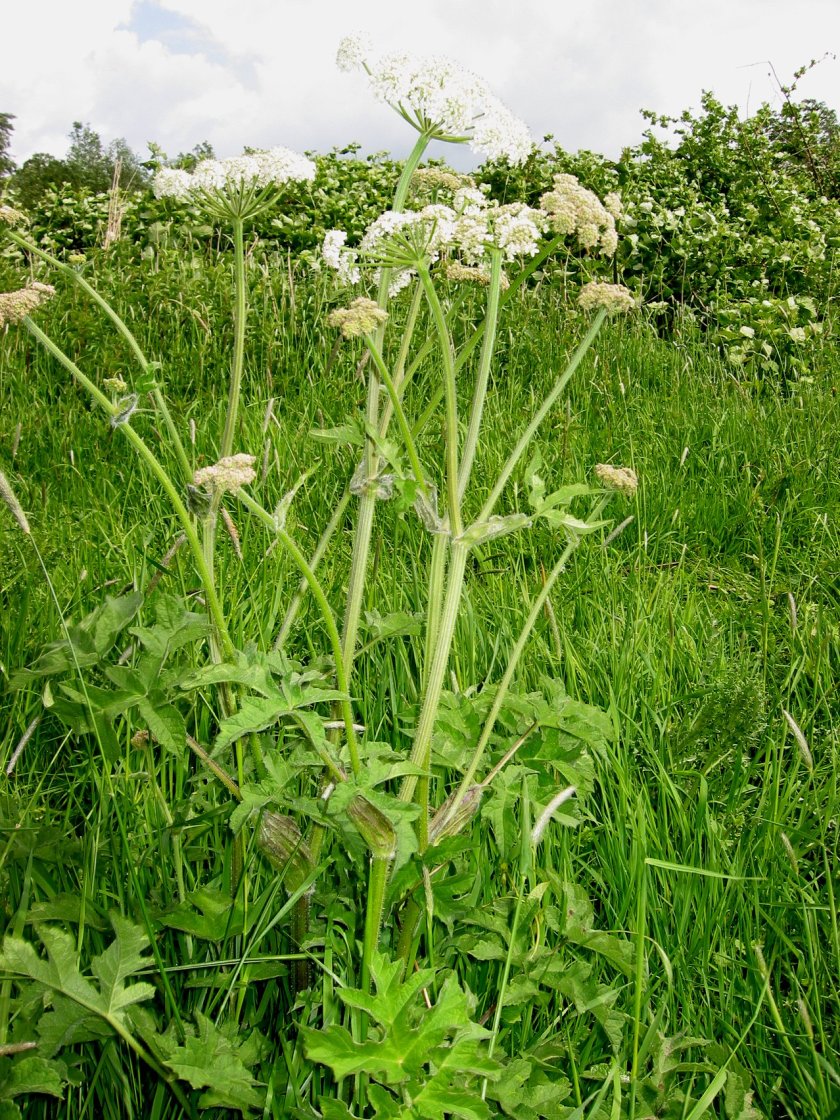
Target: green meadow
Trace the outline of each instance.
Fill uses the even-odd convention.
[[[614,265],[571,245],[511,281],[461,285],[429,266],[429,244],[394,242],[379,263],[388,278],[414,252],[418,280],[386,302],[389,317],[345,338],[327,319],[349,299],[306,246],[264,224],[202,227],[148,196],[130,202],[136,218],[104,248],[101,226],[60,239],[61,217],[48,198],[32,219],[34,251],[11,247],[0,261],[3,292],[49,282],[56,294],[0,335],[0,926],[0,1118],[248,1117],[569,1120],[825,1120],[840,1116],[840,938],[837,901],[840,788],[840,404],[831,226],[812,271],[775,271],[765,246],[749,260],[704,239],[718,195],[695,223],[644,229],[646,191],[682,191],[663,148],[651,161],[671,174],[628,188],[625,220]],[[636,297],[631,313],[594,319],[576,304],[589,275],[623,282]],[[485,177],[503,203],[548,189],[545,167],[534,161],[521,173],[493,166]],[[232,452],[252,456],[248,479],[225,489],[198,473]],[[613,491],[597,464],[631,470],[636,483]],[[590,166],[591,190],[604,194],[622,170]],[[732,254],[731,271],[700,273],[715,252]],[[527,446],[520,437],[544,402],[551,402]],[[241,372],[241,404],[231,413],[231,370]],[[307,215],[329,229],[317,190]],[[368,545],[358,545],[362,509],[372,518]]]

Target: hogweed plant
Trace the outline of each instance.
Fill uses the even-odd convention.
[[[593,278],[580,292],[579,305],[592,319],[575,352],[515,441],[489,487],[474,480],[498,332],[505,305],[549,256],[572,239],[588,251],[593,276],[615,251],[617,198],[601,201],[569,175],[559,175],[538,207],[495,204],[466,177],[419,165],[431,140],[470,144],[481,154],[522,162],[532,148],[527,129],[492,95],[484,82],[447,60],[393,54],[374,60],[362,40],[348,39],[339,47],[339,66],[364,72],[376,97],[392,106],[418,132],[389,209],[373,222],[355,247],[340,229],[326,233],[320,259],[344,299],[328,316],[328,327],[368,355],[365,415],[345,428],[361,459],[312,556],[307,556],[286,526],[290,507],[308,472],[272,510],[262,505],[254,455],[238,446],[248,307],[244,233],[248,221],[281,201],[284,183],[313,179],[312,162],[285,149],[199,163],[192,173],[162,169],[153,184],[156,194],[197,205],[232,236],[234,339],[225,415],[214,464],[196,468],[166,400],[161,364],[147,357],[126,323],[78,270],[56,259],[25,235],[21,214],[0,210],[9,238],[63,281],[78,285],[110,319],[137,361],[134,380],[93,379],[37,324],[38,311],[54,290],[40,281],[0,297],[0,321],[27,329],[104,411],[112,428],[129,441],[172,507],[201,585],[206,615],[165,594],[147,605],[138,591],[112,600],[72,627],[14,682],[19,687],[45,681],[52,713],[99,743],[106,764],[119,757],[118,728],[135,728],[132,745],[155,744],[186,769],[191,756],[232,802],[231,920],[240,915],[231,1021],[240,1025],[247,982],[249,884],[260,868],[246,859],[250,833],[288,895],[274,922],[288,915],[295,949],[293,978],[306,1059],[332,1071],[336,1084],[295,1116],[491,1116],[490,1107],[514,1116],[583,1115],[580,1092],[567,1113],[537,1063],[498,1051],[502,1009],[514,1004],[513,972],[526,984],[543,984],[590,1008],[617,1055],[622,1030],[609,1000],[585,969],[569,976],[541,950],[522,948],[550,884],[535,881],[533,851],[554,819],[573,824],[568,807],[593,787],[592,751],[610,737],[609,722],[549,681],[542,694],[516,692],[515,680],[521,656],[558,580],[584,538],[604,527],[610,501],[632,498],[638,483],[632,469],[600,464],[589,481],[549,488],[531,444],[610,315],[634,309],[628,290]],[[162,1032],[146,1008],[156,989],[126,980],[150,967],[156,924],[141,903],[145,932],[116,916],[114,944],[92,964],[96,984],[82,976],[67,935],[43,929],[46,960],[17,935],[6,940],[0,968],[51,993],[54,1009],[38,1025],[48,1063],[61,1050],[55,1014],[62,1016],[75,1042],[115,1032],[172,1089],[187,1114],[207,1104],[248,1112],[270,1106],[251,1068],[260,1051],[204,1015],[183,1023],[164,969],[160,978],[174,1026]],[[414,720],[410,753],[378,741],[366,726],[358,655],[376,511],[390,499],[422,528],[426,587],[417,649],[419,710],[394,712],[394,729]],[[435,905],[486,802],[500,792],[499,822],[519,800],[519,840],[502,856],[519,858],[521,884],[510,910],[487,916],[487,945],[496,937],[502,969],[490,1030],[475,1020],[475,997],[436,964]],[[499,679],[473,682],[478,691],[455,693],[445,689],[472,555],[490,541],[527,532],[538,522],[551,527],[559,552],[526,613]],[[216,576],[216,529],[229,501],[236,501],[286,554],[301,577],[286,593],[289,611],[271,649],[235,646],[236,621]],[[328,1017],[318,1020],[312,963],[334,980],[309,917],[319,897],[347,899],[348,961]],[[645,958],[618,937],[595,933],[580,894],[566,885],[554,921],[570,945],[593,946],[644,984]],[[356,505],[345,600],[336,604],[318,569],[350,501]],[[291,658],[298,610],[310,595],[328,641],[322,656],[303,663]],[[212,746],[202,744],[184,712],[184,701],[215,688],[219,713]],[[140,430],[140,401],[149,399],[169,443],[157,451]],[[329,869],[336,858],[341,868],[368,867],[367,882],[339,883]],[[482,315],[460,338],[455,317],[479,298]],[[504,505],[513,478],[525,481],[528,509]],[[3,498],[19,524],[30,525],[4,477]],[[134,650],[115,659],[117,639],[130,627]],[[285,1045],[288,1065],[304,1061],[293,1038]],[[186,906],[181,849],[175,849],[176,874]],[[427,435],[436,422],[442,432],[442,456]],[[617,1063],[606,1082],[621,1102]],[[54,1089],[61,1070],[54,1064],[41,1071]],[[329,1086],[322,1069],[310,1091]],[[108,684],[91,684],[94,667]]]

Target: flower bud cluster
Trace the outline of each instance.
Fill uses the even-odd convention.
[[[604,309],[611,314],[628,312],[636,308],[636,302],[631,292],[622,285],[593,281],[583,286],[578,297],[578,303],[581,308],[586,311]]]
[[[359,297],[352,302],[348,308],[336,309],[329,314],[327,321],[329,326],[340,329],[342,335],[346,338],[352,338],[372,333],[387,320],[388,314],[374,301],[365,297]]]
[[[234,493],[255,480],[256,474],[254,467],[255,459],[253,455],[239,453],[219,460],[216,464],[196,470],[192,484],[197,487],[205,487],[220,494],[227,492]]]
[[[34,282],[21,289],[7,293],[0,293],[0,327],[19,322],[31,314],[45,301],[55,294],[55,289],[49,285]]]
[[[621,492],[630,498],[636,493],[638,486],[638,478],[636,474],[631,468],[619,467],[614,467],[607,464],[597,464],[594,469],[594,474],[603,487]]]
[[[607,196],[609,205],[604,204],[593,192],[583,187],[574,175],[564,173],[555,176],[553,190],[544,194],[540,200],[541,209],[547,214],[550,228],[559,234],[575,235],[580,246],[585,249],[594,250],[605,256],[614,256],[618,241],[616,229],[616,215],[620,213],[620,199],[614,194]]]

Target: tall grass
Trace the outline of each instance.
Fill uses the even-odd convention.
[[[837,357],[786,398],[737,381],[697,336],[662,341],[643,323],[610,325],[537,442],[548,477],[576,481],[598,460],[631,463],[642,480],[629,523],[609,544],[581,551],[555,590],[516,673],[521,692],[558,676],[572,697],[605,709],[617,734],[597,761],[595,789],[579,827],[550,831],[536,850],[540,877],[562,894],[575,884],[595,903],[594,926],[633,943],[635,957],[626,972],[593,957],[593,976],[624,1016],[632,1093],[610,1080],[604,1036],[573,997],[538,988],[518,1003],[508,985],[536,985],[526,960],[543,945],[572,962],[560,914],[526,907],[516,924],[517,965],[504,985],[504,960],[477,945],[523,899],[519,863],[524,821],[491,806],[478,818],[424,935],[429,960],[453,959],[487,1026],[498,1018],[497,1053],[537,1053],[550,1077],[569,1080],[568,1106],[593,1117],[591,1070],[601,1063],[614,1115],[654,1116],[650,1085],[680,1060],[659,1037],[705,1039],[686,1052],[685,1083],[724,1062],[748,1072],[756,1103],[768,1116],[827,1117],[840,1101],[837,889],[840,612]],[[336,987],[352,983],[359,915],[341,897],[315,897],[317,984],[297,998],[291,981],[297,957],[290,908],[270,868],[257,863],[246,911],[231,908],[211,941],[196,932],[195,892],[203,889],[206,922],[234,875],[227,815],[202,788],[208,780],[150,749],[106,763],[92,739],[75,743],[46,711],[0,793],[0,861],[7,932],[40,921],[68,922],[82,956],[102,950],[110,908],[157,922],[163,1000],[176,1017],[233,1015],[271,1040],[268,1115],[308,1115],[324,1075],[284,1025],[296,998],[328,1023],[339,1015]],[[0,663],[6,677],[113,590],[159,583],[194,598],[200,591],[181,552],[164,564],[179,529],[133,458],[40,349],[22,334],[5,339],[0,377],[0,464],[29,515],[52,587],[10,519],[0,518]],[[316,458],[315,484],[302,487],[289,527],[307,554],[354,465],[347,451],[310,437],[365,407],[356,351],[335,349],[322,324],[332,297],[322,281],[258,251],[249,256],[250,319],[242,443],[257,454],[260,500],[269,509]],[[132,261],[118,249],[91,259],[88,276],[126,316],[152,306],[157,314],[130,323],[149,356],[167,361],[162,374],[183,430],[193,424],[197,456],[213,463],[233,328],[212,315],[227,293],[228,263],[163,253],[154,263]],[[544,396],[582,331],[554,291],[537,285],[516,295],[506,311],[475,470],[479,483],[491,485],[522,422]],[[523,616],[559,553],[555,536],[543,529],[486,544],[473,559],[448,681],[453,693],[499,678]],[[237,626],[234,643],[271,646],[298,578],[287,557],[242,515],[234,514],[243,560],[221,524],[216,575]],[[26,1115],[176,1117],[181,1106],[114,1040],[76,1050],[72,1092],[61,1106],[27,1102]],[[420,702],[413,685],[424,654],[412,633],[377,642],[370,626],[359,643],[358,716],[375,738],[408,752],[413,728],[394,714]],[[425,595],[425,545],[419,527],[385,507],[374,531],[367,610],[421,612]],[[43,323],[70,356],[115,373],[126,358],[77,292],[66,290],[49,306]],[[0,755],[4,769],[42,704],[35,690],[0,696]],[[350,522],[336,536],[319,573],[337,595],[348,578]],[[307,657],[322,647],[318,614],[308,600],[291,634],[292,647]],[[209,695],[196,701],[196,727],[209,729],[214,717]],[[514,485],[501,512],[527,507],[525,493]],[[415,414],[428,388],[421,373],[412,391]],[[426,454],[433,459],[437,434],[427,432]]]

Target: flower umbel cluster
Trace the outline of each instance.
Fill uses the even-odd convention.
[[[219,494],[228,492],[233,493],[255,481],[256,473],[254,468],[255,457],[249,454],[239,453],[219,460],[216,464],[197,470],[192,483],[197,487],[205,487]]]
[[[638,479],[636,474],[631,468],[621,467],[614,467],[607,464],[597,464],[594,469],[594,474],[604,488],[618,491],[629,497],[634,495],[638,487]]]
[[[0,205],[0,222],[12,225],[23,224],[27,219],[24,213],[8,205]]]
[[[55,289],[49,285],[34,282],[19,290],[7,293],[0,293],[0,327],[19,322],[31,314],[45,301],[55,294]]]
[[[327,321],[329,326],[340,329],[343,338],[353,338],[373,333],[378,327],[386,322],[388,315],[376,302],[365,297],[359,297],[352,302],[348,308],[336,309],[329,314]]]
[[[491,92],[486,82],[450,59],[437,56],[422,57],[401,53],[386,54],[376,61],[370,58],[370,44],[360,36],[350,36],[340,43],[337,58],[339,68],[346,71],[357,69],[364,71],[376,98],[392,106],[412,126],[434,138],[460,143],[468,143],[478,153],[492,159],[505,157],[517,164],[525,160],[533,148],[533,141],[525,124],[511,113]]]
[[[237,217],[252,216],[273,200],[273,190],[286,183],[297,181],[313,181],[316,171],[315,164],[307,158],[284,147],[276,147],[269,150],[252,152],[246,155],[219,160],[211,159],[199,161],[192,173],[183,170],[164,168],[157,173],[153,181],[153,189],[156,197],[195,202],[212,213],[219,211],[222,216],[231,215]]]
[[[594,281],[583,286],[578,297],[579,306],[586,311],[604,309],[610,314],[629,312],[636,307],[636,302],[631,292],[625,286]]]
[[[463,186],[454,193],[452,206],[434,203],[417,210],[386,211],[373,221],[364,234],[358,250],[345,248],[346,234],[338,229],[325,234],[322,252],[323,263],[337,271],[340,282],[353,283],[359,279],[359,260],[392,270],[389,292],[392,296],[408,284],[420,265],[429,266],[443,258],[452,263],[457,262],[473,270],[468,279],[478,279],[480,274],[489,274],[490,250],[499,250],[507,261],[536,254],[545,222],[545,214],[521,203],[500,205],[472,186]]]
[[[607,195],[608,205],[603,204],[595,194],[582,186],[574,175],[564,173],[555,176],[553,190],[544,194],[540,200],[541,209],[547,213],[551,228],[558,233],[576,237],[581,248],[596,250],[603,256],[612,256],[615,252],[618,240],[615,224],[616,214],[620,212],[620,201],[617,195]]]

